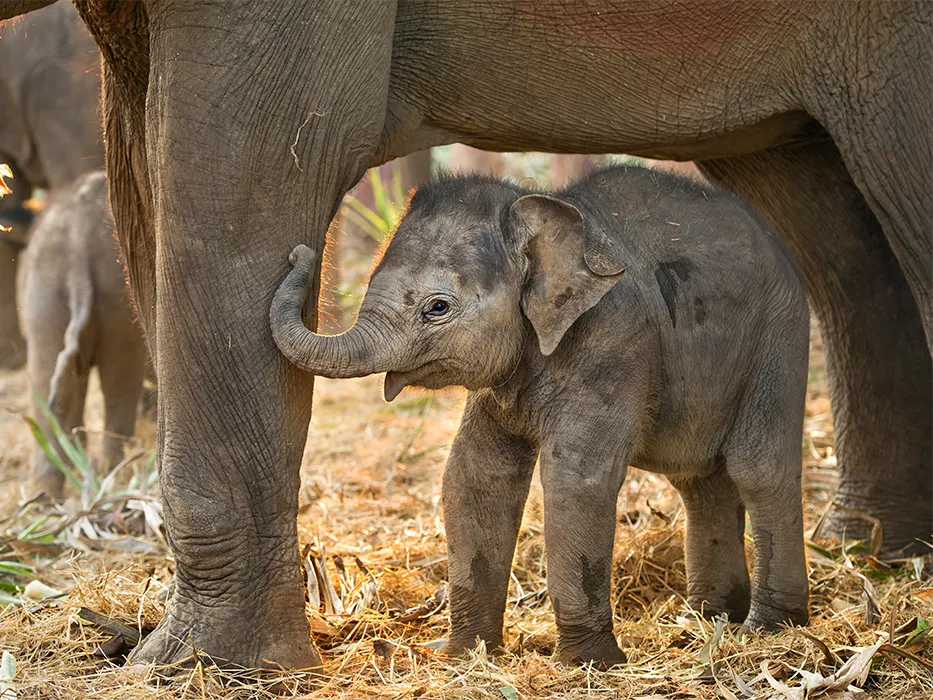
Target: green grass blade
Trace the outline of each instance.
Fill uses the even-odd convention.
[[[28,564],[8,560],[0,561],[0,574],[11,576],[31,577],[34,573],[34,567]]]
[[[362,214],[353,207],[348,206],[345,210],[345,215],[348,221],[358,226],[369,236],[378,242],[383,240],[386,233],[380,223],[375,223],[366,215]],[[366,206],[359,203],[364,207]]]
[[[368,173],[368,178],[372,187],[375,211],[385,220],[385,215],[388,195],[380,174],[379,168],[371,168]]]
[[[22,541],[30,539],[30,535],[47,522],[48,522],[51,516],[41,516],[34,521],[17,535],[17,539]]]
[[[84,477],[90,466],[86,456],[82,458],[83,449],[79,450],[75,448],[76,439],[65,433],[57,419],[51,411],[47,403],[38,393],[34,391],[35,400],[50,426],[65,457],[70,460],[77,471],[81,474],[82,478],[79,483],[83,485]],[[82,485],[78,485],[79,491]]]
[[[58,453],[47,440],[45,435],[36,422],[31,418],[23,416],[29,427],[37,443],[53,464],[65,477],[71,483],[80,490],[82,483],[72,469],[67,466]]]

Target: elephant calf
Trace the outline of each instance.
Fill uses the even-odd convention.
[[[48,403],[52,413],[67,433],[82,423],[89,371],[97,365],[105,404],[104,460],[111,466],[122,459],[125,437],[134,433],[137,408],[148,358],[142,334],[132,311],[107,199],[107,185],[104,172],[93,172],[79,178],[71,187],[55,195],[35,223],[26,253],[22,284],[22,322],[27,338],[27,363],[32,388]],[[33,451],[32,472],[34,486],[57,498],[62,494],[64,478],[37,444]],[[33,405],[33,415],[46,434],[51,434],[39,406]]]
[[[338,337],[317,336],[302,325],[301,311],[309,286],[315,254],[301,245],[290,255],[293,268],[278,290],[270,314],[275,343],[291,361],[314,374],[345,378],[385,371],[385,397],[390,401],[406,386],[464,386],[472,391],[444,473],[443,500],[448,540],[452,653],[474,646],[477,636],[491,648],[500,646],[510,567],[531,476],[538,458],[544,493],[548,588],[558,626],[560,659],[609,665],[625,661],[613,635],[610,589],[617,495],[629,465],[666,475],[682,496],[687,515],[688,601],[710,613],[723,611],[755,628],[808,620],[808,593],[801,504],[801,439],[808,356],[808,310],[802,278],[794,262],[766,225],[733,194],[654,171],[620,166],[599,170],[551,196],[490,177],[448,177],[416,191],[406,216],[373,274],[355,327]],[[755,543],[754,582],[750,585],[743,540],[747,507]]]

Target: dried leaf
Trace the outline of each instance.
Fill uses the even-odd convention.
[[[109,659],[123,656],[127,650],[128,646],[122,634],[117,633],[99,646],[96,655],[100,657]]]
[[[51,598],[63,596],[64,592],[51,587],[38,580],[33,580],[27,584],[23,592],[23,597],[33,601],[42,601]]]
[[[837,664],[837,660],[835,656],[831,651],[826,643],[821,640],[814,635],[801,628],[794,627],[794,631],[808,639],[818,647],[824,658],[825,663],[833,668]]]
[[[442,649],[446,646],[448,642],[448,638],[439,638],[437,639],[422,643],[419,643],[418,646],[429,649],[434,650],[438,650]]]
[[[16,700],[17,696],[17,690],[13,683],[18,671],[18,666],[14,656],[8,651],[3,651],[0,661],[0,700]],[[0,166],[1,169],[6,166]]]
[[[121,635],[129,644],[134,645],[138,644],[140,640],[140,635],[137,630],[113,619],[84,607],[78,610],[78,615],[81,619],[91,623],[109,632]]]
[[[322,596],[325,614],[332,615],[344,615],[345,611],[343,603],[331,582],[326,566],[326,554],[325,549],[322,544],[320,555],[312,557],[312,561],[318,582],[318,586]]]
[[[880,621],[881,615],[877,601],[877,594],[872,583],[862,574],[857,574],[862,582],[862,600],[865,605],[864,619],[866,626],[873,627]]]
[[[306,553],[303,562],[306,574],[306,583],[308,599],[308,604],[312,610],[320,611],[321,601],[318,579],[312,557]]]
[[[710,637],[704,644],[698,654],[698,662],[705,666],[709,666],[721,640],[724,632],[728,624],[728,616],[725,614],[719,614],[714,619],[715,625],[712,633]]]
[[[422,605],[406,611],[398,617],[398,622],[410,622],[428,617],[440,611],[446,603],[447,597],[446,583],[433,593],[431,597]]]

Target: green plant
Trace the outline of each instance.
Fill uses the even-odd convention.
[[[27,597],[35,603],[39,584],[33,582],[41,571],[40,561],[53,558],[66,550],[118,550],[136,552],[161,552],[167,550],[162,531],[162,508],[158,498],[158,478],[156,453],[139,450],[128,456],[101,478],[95,472],[94,465],[78,435],[65,432],[41,396],[36,395],[36,404],[50,427],[46,433],[32,417],[23,416],[38,446],[81,496],[78,500],[72,499],[61,504],[53,504],[31,499],[5,520],[5,542],[0,545],[0,606],[23,603]],[[117,479],[129,467],[134,471],[127,479]],[[24,552],[29,552],[29,561],[23,561]]]
[[[402,183],[402,172],[396,168],[387,187],[378,168],[372,168],[367,173],[366,177],[372,189],[374,205],[370,206],[355,196],[349,194],[344,200],[344,212],[347,220],[358,226],[372,238],[381,244],[397,226],[403,215],[406,207],[407,196]]]

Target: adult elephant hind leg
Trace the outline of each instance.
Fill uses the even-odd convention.
[[[819,50],[831,54],[823,60],[813,58],[813,67],[825,62],[828,68],[801,71],[801,95],[804,107],[824,126],[838,147],[851,178],[869,205],[915,299],[924,326],[928,351],[933,349],[933,147],[933,4],[923,1],[892,4],[867,3],[854,7],[839,3],[841,17],[834,27],[843,33],[820,43]],[[928,490],[923,508],[928,514],[932,499]],[[925,466],[929,476],[931,471],[929,459]],[[922,426],[929,433],[929,419]]]
[[[147,148],[157,244],[155,346],[159,391],[159,448],[166,531],[176,562],[176,586],[162,622],[134,651],[133,662],[173,663],[190,657],[193,647],[219,663],[251,667],[307,668],[320,666],[305,614],[296,525],[300,463],[310,418],[312,378],[292,367],[276,349],[269,326],[269,309],[276,287],[289,269],[288,254],[300,242],[320,250],[329,223],[345,190],[363,173],[379,144],[388,88],[393,14],[390,3],[372,3],[367,9],[336,2],[271,5],[260,13],[252,3],[186,3],[180,15],[176,4],[149,4],[150,83],[147,98]]]
[[[491,652],[503,645],[502,628],[512,560],[537,453],[536,446],[523,439],[506,434],[491,414],[495,409],[491,397],[470,397],[445,469],[443,488],[444,515],[448,546],[451,625],[448,653],[457,654],[475,647],[477,638],[483,640]]]
[[[835,501],[848,509],[832,508],[822,531],[853,539],[867,539],[871,530],[865,519],[851,514],[861,513],[882,521],[884,554],[895,555],[905,550],[928,551],[918,540],[930,541],[933,519],[933,369],[917,304],[879,224],[847,172],[838,151],[828,139],[822,143],[778,149],[743,157],[701,162],[703,173],[737,191],[769,217],[804,271],[810,300],[819,320],[826,353],[826,365],[840,475]]]
[[[749,610],[751,587],[745,556],[745,508],[735,484],[724,469],[724,459],[711,466],[713,471],[708,475],[671,481],[680,494],[687,513],[686,542],[686,562],[689,604],[708,617],[725,612],[733,622],[744,620]]]

